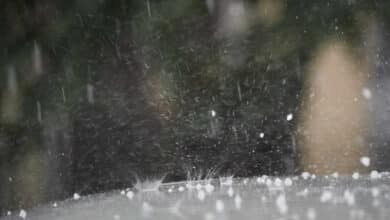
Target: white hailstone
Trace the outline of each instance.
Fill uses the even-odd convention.
[[[264,133],[262,131],[259,135],[260,138],[264,138]]]
[[[360,175],[358,172],[354,172],[352,175],[352,178],[356,180],[359,179]]]
[[[311,176],[311,179],[315,179],[316,177],[315,173],[314,175],[313,173]]]
[[[377,179],[381,178],[381,175],[378,171],[374,170],[370,172],[370,178],[373,179]]]
[[[371,189],[371,195],[374,197],[378,197],[380,193],[379,189],[374,187],[374,188]]]
[[[12,214],[12,212],[11,211],[7,211],[7,216],[13,215]]]
[[[181,185],[178,189],[179,192],[183,192],[185,189],[186,188],[182,186]]]
[[[132,200],[134,196],[134,192],[130,190],[130,192],[129,190],[126,194],[126,197],[131,200]]]
[[[282,186],[282,182],[280,178],[276,178],[274,182],[274,185],[277,187],[281,187]]]
[[[195,187],[197,190],[201,190],[202,189],[202,185],[199,183],[197,183]]]
[[[360,163],[366,167],[370,166],[370,158],[366,156],[364,156],[360,158]]]
[[[232,187],[229,187],[228,191],[227,192],[227,193],[229,197],[233,197],[234,193],[234,191]]]
[[[121,190],[120,193],[121,195],[125,195],[126,194],[124,190]]]
[[[352,193],[348,190],[347,189],[344,193],[344,198],[346,202],[349,206],[353,206],[355,203],[355,197],[353,193]]]
[[[287,115],[286,118],[287,121],[291,121],[293,118],[293,114],[291,113]]]
[[[317,215],[317,214],[314,208],[309,208],[307,211],[306,215],[308,220],[315,220]]]
[[[114,216],[114,220],[120,220],[120,215],[116,214]]]
[[[206,183],[205,189],[207,193],[210,193],[214,191],[214,186],[212,184],[208,183],[207,185]]]
[[[197,194],[197,198],[201,201],[205,201],[204,200],[206,196],[205,192],[203,190],[199,190]]]
[[[291,179],[292,178],[286,178],[284,181],[284,185],[287,186],[291,186],[293,183]]]
[[[365,88],[362,89],[362,94],[365,99],[371,99],[372,98],[372,94],[370,90],[371,89]]]
[[[56,202],[54,202],[52,206],[55,208],[58,207],[58,206]]]
[[[26,219],[27,215],[27,212],[25,210],[21,209],[19,213],[19,217],[23,219]]]
[[[75,200],[79,200],[80,199],[80,195],[78,193],[74,193],[73,196],[74,201]]]
[[[332,194],[332,193],[328,191],[324,191],[321,196],[320,199],[321,202],[323,203],[327,202],[331,200],[333,195]]]
[[[286,214],[288,211],[288,206],[286,200],[286,198],[284,194],[280,194],[277,198],[276,200],[276,204],[278,211],[282,214]]]
[[[220,213],[224,211],[224,204],[221,200],[217,200],[216,202],[216,206],[215,207],[217,212]]]
[[[339,177],[339,173],[338,172],[334,172],[332,175],[333,178],[338,178]]]
[[[237,209],[241,209],[242,200],[240,196],[241,195],[236,194],[235,198],[234,199],[235,208]]]
[[[302,178],[306,180],[310,177],[310,173],[308,172],[302,172],[301,177],[302,175]]]
[[[168,193],[172,193],[173,192],[173,188],[172,187],[168,189]]]

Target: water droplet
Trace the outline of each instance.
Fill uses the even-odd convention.
[[[360,158],[360,163],[366,167],[370,166],[370,158],[366,156],[364,156]]]
[[[321,202],[323,203],[327,202],[331,200],[333,196],[331,192],[329,191],[324,191],[321,196],[320,199]]]
[[[291,179],[292,178],[286,178],[284,182],[284,185],[287,186],[291,186],[293,183]]]
[[[264,133],[262,131],[259,135],[260,138],[264,138]]]
[[[210,112],[212,117],[215,117],[216,115],[216,111],[215,110],[211,110]]]
[[[26,219],[27,215],[27,212],[25,210],[21,209],[19,213],[19,217],[23,219]]]
[[[374,170],[372,172],[371,170],[370,177],[372,179],[377,179],[381,178],[381,175],[378,171]]]
[[[78,193],[74,193],[73,196],[74,201],[75,200],[79,200],[80,199],[80,195]]]
[[[301,177],[306,180],[310,177],[310,173],[308,172],[302,172]]]
[[[131,200],[134,198],[134,192],[133,191],[129,191],[126,193],[126,197]]]
[[[362,89],[362,94],[365,99],[371,99],[372,98],[372,94],[370,90],[371,89],[365,88]]]

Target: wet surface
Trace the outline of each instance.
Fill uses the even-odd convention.
[[[329,176],[317,177],[307,173],[293,177],[268,177],[264,176],[247,179],[240,179],[228,177],[217,180],[171,183],[159,185],[147,184],[135,188],[103,194],[79,197],[76,193],[73,198],[62,202],[57,202],[30,210],[19,210],[1,219],[37,219],[41,220],[50,219],[63,220],[70,219],[74,220],[83,219],[202,219],[210,220],[215,219],[341,219],[386,219],[390,214],[389,205],[390,207],[390,175],[386,173],[378,173],[374,171],[367,175],[360,175],[356,173],[352,176],[341,176],[336,173]]]

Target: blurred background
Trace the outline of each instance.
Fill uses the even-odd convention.
[[[139,178],[164,178],[164,182],[219,176],[292,175],[307,171],[321,175],[334,173],[347,174],[372,170],[388,170],[390,166],[390,79],[388,72],[390,5],[389,1],[337,0],[134,0],[2,0],[0,7],[0,213],[17,208],[26,208],[50,201],[65,199],[74,193],[87,194],[107,191],[131,186]]]

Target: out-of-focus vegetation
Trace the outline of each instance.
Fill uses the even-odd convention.
[[[345,42],[362,55],[364,27],[369,19],[377,19],[384,29],[387,24],[389,3],[385,1],[314,1],[310,0],[210,1],[189,0],[149,1],[125,1],[91,0],[83,1],[19,0],[0,2],[0,11],[0,210],[34,205],[40,202],[67,197],[74,192],[91,193],[129,186],[134,180],[134,173],[142,177],[166,175],[166,181],[185,179],[187,173],[205,172],[212,168],[225,175],[248,176],[262,174],[291,174],[297,171],[296,120],[287,121],[285,116],[291,113],[295,117],[300,111],[307,63],[322,42],[334,39]],[[230,12],[228,4],[236,4]]]

